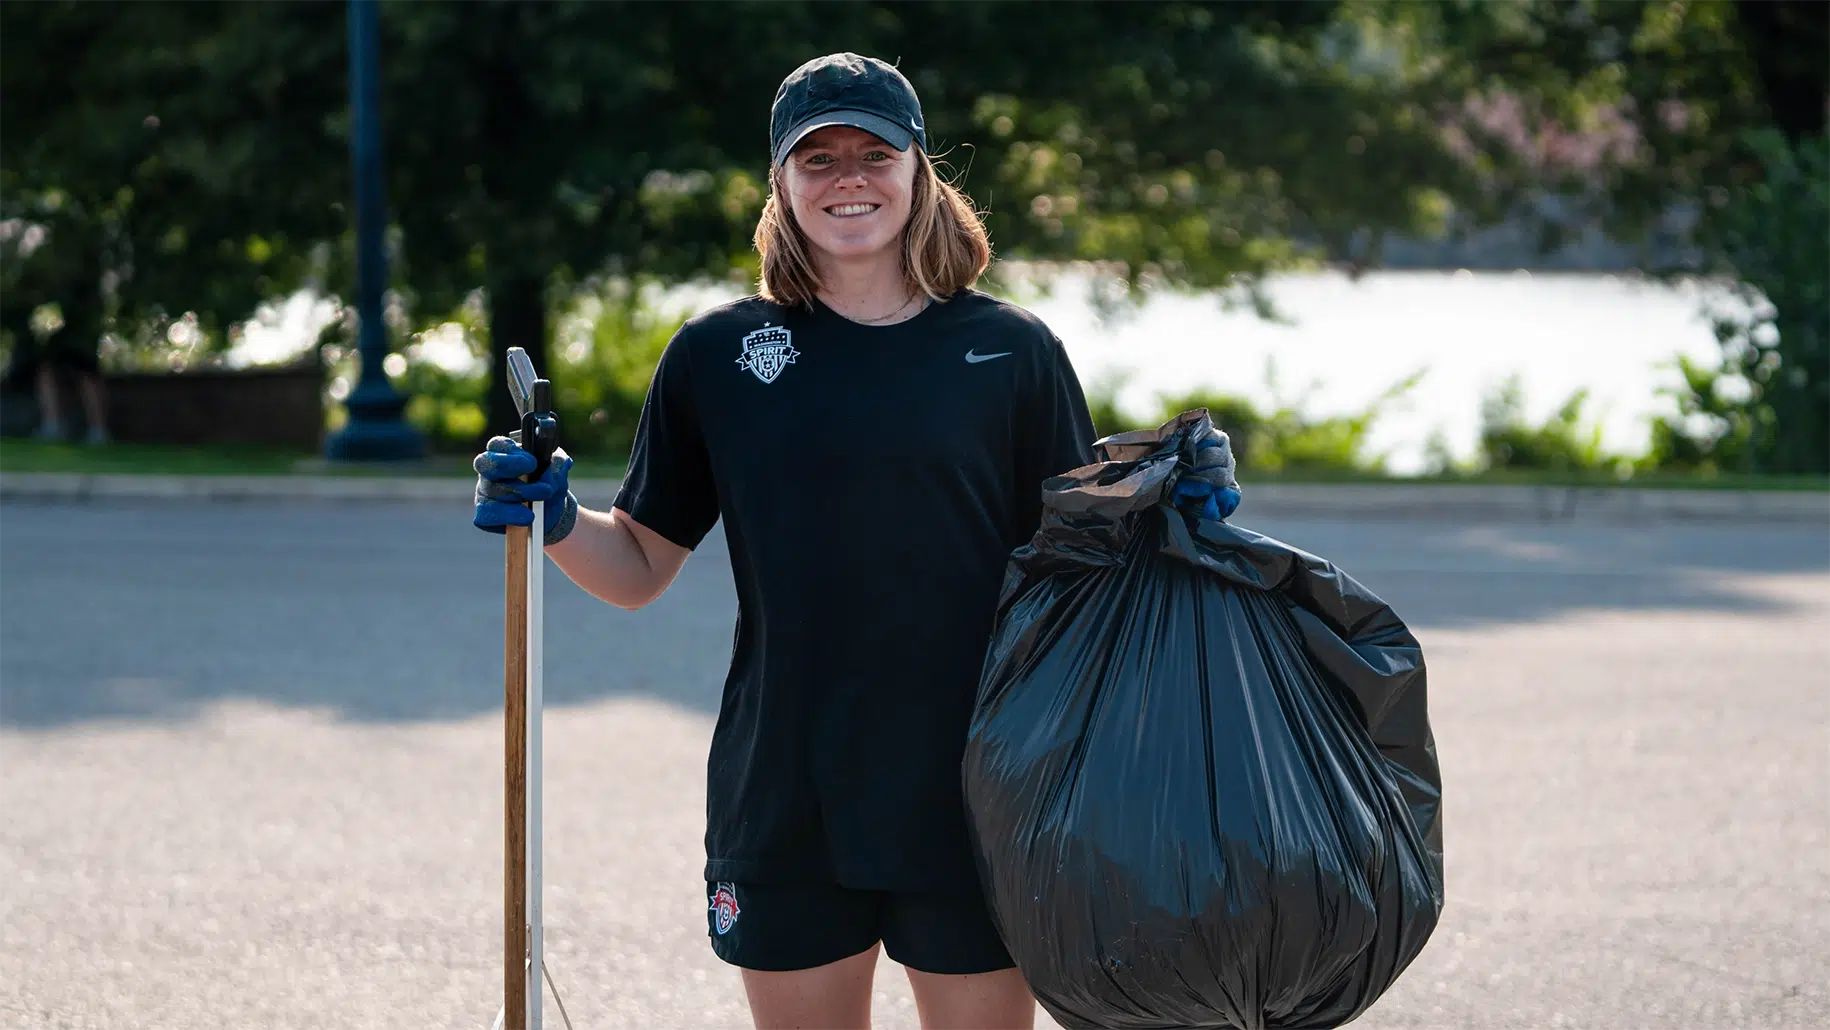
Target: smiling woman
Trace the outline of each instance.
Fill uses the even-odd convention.
[[[879,294],[869,280],[879,280],[901,299],[901,307],[888,314],[834,309],[868,325],[888,323],[929,301],[941,301],[975,282],[991,260],[988,236],[965,194],[940,177],[932,159],[919,145],[897,150],[880,137],[857,128],[833,124],[813,131],[775,167],[771,192],[754,235],[762,259],[761,296],[788,306],[807,303],[834,277],[860,281],[856,294]],[[875,255],[868,278],[846,270]]]
[[[627,475],[609,512],[585,510],[548,540],[547,555],[587,593],[632,609],[656,599],[717,522],[723,521],[740,608],[707,775],[706,929],[715,954],[739,968],[757,1026],[869,1027],[873,971],[881,951],[906,967],[924,1027],[1030,1027],[1036,1006],[987,908],[966,823],[959,764],[1008,556],[1038,531],[1043,481],[1091,462],[1093,430],[1080,384],[1057,337],[1031,313],[972,288],[991,256],[986,232],[968,200],[935,171],[914,89],[892,65],[845,52],[810,61],[786,77],[771,106],[771,193],[754,239],[763,259],[759,292],[688,319],[663,350],[643,407]],[[531,522],[531,511],[478,507],[477,525]],[[481,470],[517,447],[499,437]]]

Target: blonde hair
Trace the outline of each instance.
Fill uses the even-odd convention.
[[[937,301],[944,301],[960,290],[972,286],[987,268],[992,254],[987,231],[969,199],[955,186],[941,178],[933,162],[918,144],[912,147],[916,160],[909,219],[902,236],[902,254],[905,284]],[[760,296],[783,306],[810,305],[821,285],[809,241],[795,219],[786,197],[784,165],[778,165],[771,176],[771,188],[752,240],[761,257]]]

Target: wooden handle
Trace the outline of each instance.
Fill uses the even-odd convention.
[[[527,739],[528,717],[526,689],[528,610],[528,556],[530,527],[511,526],[507,527],[505,595],[505,749],[504,1030],[526,1030],[528,973],[527,964]]]

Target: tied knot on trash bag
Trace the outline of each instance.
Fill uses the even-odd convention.
[[[1230,437],[1214,425],[1206,408],[1188,410],[1158,428],[1115,434],[1095,442],[1099,462],[1053,478],[1044,484],[1046,506],[1065,514],[1083,514],[1113,521],[1162,503],[1194,516],[1219,521],[1235,513],[1242,499]]]
[[[1235,477],[1236,463],[1229,437],[1214,424],[1206,408],[1186,411],[1157,428],[1110,435],[1094,443],[1096,462],[1050,477],[1041,484],[1043,506],[1040,531],[1012,556],[1107,565],[1122,561],[1122,555],[1145,522],[1139,518],[1147,512],[1178,513],[1211,528],[1223,527],[1241,504],[1241,490]],[[1001,605],[1023,577],[1008,571]],[[1021,565],[1035,572],[1032,562]]]

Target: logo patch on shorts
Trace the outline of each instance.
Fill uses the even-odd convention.
[[[766,326],[748,334],[741,339],[741,356],[736,362],[740,368],[749,371],[765,384],[772,383],[788,365],[794,363],[800,353],[793,347],[791,331],[785,327]]]
[[[709,909],[712,914],[715,932],[719,935],[727,934],[737,921],[740,911],[737,901],[734,884],[727,882],[718,882],[711,895]]]

